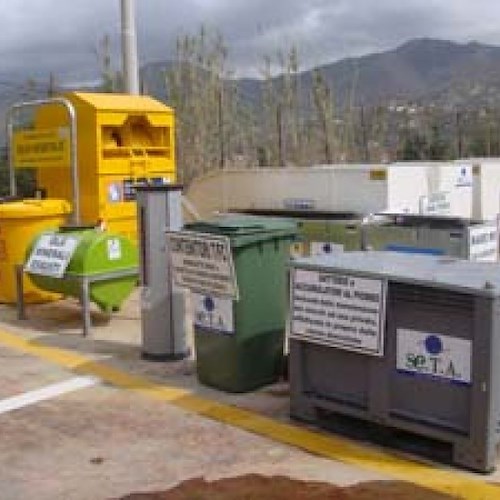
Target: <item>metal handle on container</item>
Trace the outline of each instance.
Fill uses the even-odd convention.
[[[13,163],[12,144],[13,140],[13,119],[16,113],[22,109],[39,107],[52,104],[63,106],[66,110],[70,121],[70,162],[73,204],[71,222],[74,224],[80,224],[80,204],[78,163],[77,148],[77,132],[76,111],[73,105],[68,99],[59,97],[54,98],[40,99],[18,103],[10,107],[7,113],[8,162],[9,169],[10,191],[10,195],[15,197],[17,189],[16,180],[15,167]]]

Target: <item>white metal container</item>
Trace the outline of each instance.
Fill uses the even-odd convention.
[[[419,212],[424,215],[450,215],[456,217],[473,218],[472,210],[473,198],[473,168],[468,162],[420,161],[418,162],[400,162],[391,164],[392,168],[397,169],[396,173],[408,168],[413,171],[419,168],[424,169],[425,181],[425,192],[421,200]],[[436,196],[440,201],[438,205],[434,202]]]
[[[215,171],[193,181],[186,195],[202,217],[207,217],[216,212],[224,212],[232,210],[257,210],[328,212],[332,213],[345,212],[364,214],[385,211],[437,215],[449,215],[468,218],[472,217],[472,166],[467,163],[443,162],[400,162],[387,165],[331,165],[308,167],[230,169]],[[434,202],[437,196],[439,203]]]
[[[335,165],[306,167],[231,169],[212,172],[193,181],[187,192],[186,196],[203,218],[219,211],[242,210],[254,209],[282,211],[327,212],[333,213],[344,212],[367,214],[387,210],[418,213],[420,198],[428,193],[428,167],[416,164],[402,168],[392,165]]]
[[[473,170],[473,194],[472,217],[479,220],[493,220],[497,218],[500,213],[500,158],[479,158],[475,159],[459,160],[456,162],[461,165],[466,165]]]

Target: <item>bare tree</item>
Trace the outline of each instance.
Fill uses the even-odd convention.
[[[334,157],[335,139],[334,105],[332,98],[332,92],[324,78],[323,74],[319,69],[315,69],[312,74],[312,84],[311,91],[313,103],[314,115],[314,123],[316,122],[319,129],[320,135],[321,150],[323,154],[323,161],[326,163],[331,163]]]
[[[208,32],[203,26],[197,35],[193,36],[186,35],[178,39],[176,49],[176,60],[171,70],[167,72],[166,78],[169,102],[175,107],[177,118],[177,133],[179,174],[183,182],[188,182],[194,177],[214,168],[221,168],[228,164],[233,154],[231,138],[237,138],[241,144],[236,117],[238,113],[238,97],[227,66],[228,50],[220,33]]]

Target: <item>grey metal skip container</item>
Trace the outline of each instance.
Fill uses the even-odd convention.
[[[500,290],[500,266],[493,263],[470,262],[441,256],[409,255],[392,252],[351,252],[325,257],[298,259],[291,263],[290,346],[289,372],[291,389],[291,417],[319,424],[339,416],[413,433],[446,445],[454,463],[483,472],[493,470],[500,441]]]

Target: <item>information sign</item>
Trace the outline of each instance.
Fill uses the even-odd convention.
[[[40,237],[32,251],[24,270],[28,273],[58,278],[62,278],[77,246],[79,241],[78,237],[51,233],[46,233]]]
[[[51,167],[68,168],[70,165],[70,135],[68,127],[60,127],[56,128],[52,128],[16,131],[13,136],[13,163],[16,168],[38,168]]]
[[[167,243],[174,283],[181,287],[187,288],[192,291],[204,294],[227,297],[238,300],[238,290],[229,237],[185,231],[167,231]]]
[[[451,212],[451,197],[449,192],[438,192],[425,196],[421,196],[419,200],[420,210],[419,210],[421,215],[433,215],[437,216],[442,215],[449,215]]]
[[[303,269],[292,269],[291,282],[291,321],[290,336],[297,339],[377,356],[383,356],[385,315],[386,285],[383,280],[360,277],[327,271]]]
[[[498,260],[498,230],[496,222],[489,222],[487,223],[470,226],[468,230],[469,234],[469,260],[474,261],[485,261],[494,262]]]

